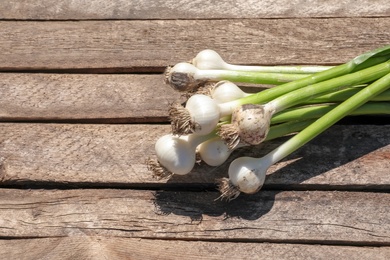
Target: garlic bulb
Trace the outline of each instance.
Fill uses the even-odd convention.
[[[193,168],[195,164],[196,160],[196,150],[197,146],[202,143],[211,138],[215,136],[214,134],[208,135],[192,135],[180,136],[169,134],[163,136],[158,139],[155,145],[155,150],[157,157],[157,162],[152,162],[153,165],[150,165],[151,170],[154,171],[155,175],[159,177],[165,177],[165,175],[173,175],[171,174],[183,175],[188,174]]]
[[[230,155],[232,152],[225,143],[220,137],[216,137],[206,141],[199,145],[198,152],[202,160],[207,164],[211,166],[218,166],[224,163]]]
[[[229,171],[229,179],[232,185],[237,187],[237,189],[241,192],[250,194],[255,193],[263,186],[265,179],[267,170],[269,166],[266,164],[264,168],[261,163],[259,165],[259,159],[250,157],[241,157],[236,159],[230,164]]]
[[[180,175],[184,175],[190,172],[194,166],[196,161],[195,150],[194,146],[188,141],[187,136],[183,136],[181,137],[169,134],[163,136],[159,138],[155,145],[155,150],[158,162],[162,166],[172,173]]]
[[[202,143],[198,146],[198,152],[202,160],[207,164],[211,166],[219,166],[223,164],[229,157],[234,150],[245,146],[245,144],[241,144],[237,145],[234,149],[230,149],[227,145],[221,138],[217,136],[218,137],[212,138]]]
[[[195,90],[200,84],[205,81],[198,81],[196,78],[196,73],[198,70],[196,67],[188,63],[181,62],[177,64],[173,67],[168,67],[165,72],[165,83],[169,85],[174,89],[180,92],[191,91]]]
[[[228,65],[221,57],[217,52],[209,49],[205,49],[207,50],[203,50],[197,54],[195,58],[192,60],[192,64],[199,69],[207,70],[222,69],[229,69]]]
[[[229,200],[235,199],[242,192],[248,194],[253,194],[260,190],[263,185],[265,181],[267,171],[270,165],[266,161],[264,165],[261,163],[265,160],[259,160],[258,158],[246,157],[241,157],[236,159],[230,164],[228,172],[229,178],[223,178],[220,182],[219,189],[221,193],[221,198],[225,198]]]
[[[201,135],[205,135],[208,134],[214,130],[218,122],[220,117],[219,108],[215,101],[211,98],[205,95],[194,95],[187,101],[186,108],[189,112],[191,116],[191,119],[196,125],[194,133]]]
[[[224,80],[225,81],[220,81],[215,84],[211,90],[211,97],[219,103],[222,103],[231,101],[251,95],[247,93],[246,93],[240,89],[237,85],[232,82]]]
[[[231,124],[226,124],[222,125],[218,133],[221,137],[227,144],[230,149],[234,149],[238,144],[242,143],[250,145],[255,145],[259,144],[265,140],[269,131],[270,126],[270,122],[272,115],[272,111],[269,110],[267,106],[251,104],[245,104],[238,107],[233,111],[231,120]]]
[[[214,99],[208,96],[200,94],[195,94],[188,99],[185,108],[178,104],[174,104],[170,107],[169,112],[169,117],[171,122],[172,128],[172,133],[182,135],[190,134],[205,135],[210,133],[214,130],[218,123],[220,118],[220,108]]]
[[[266,111],[262,105],[245,104],[235,110],[232,115],[232,122],[236,123],[238,128],[240,140],[245,143],[252,145],[256,145],[264,141],[269,131],[270,125],[271,114]]]

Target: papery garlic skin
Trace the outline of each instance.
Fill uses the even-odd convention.
[[[269,131],[272,114],[265,106],[259,105],[250,104],[246,104],[239,107],[233,112],[232,117],[232,123],[237,125],[239,137],[242,142],[252,145],[257,145],[264,141]]]
[[[234,149],[237,145],[241,144],[252,145],[257,145],[264,141],[268,134],[270,127],[270,122],[272,115],[273,110],[268,109],[271,108],[267,105],[245,104],[235,108],[233,111],[230,124],[225,124],[221,125],[218,133],[221,138],[225,141],[229,149]]]

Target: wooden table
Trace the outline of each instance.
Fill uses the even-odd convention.
[[[230,202],[218,200],[215,180],[226,175],[228,164],[214,168],[199,164],[189,176],[175,177],[167,181],[153,179],[144,162],[149,156],[153,157],[155,139],[171,130],[167,120],[167,104],[180,99],[180,95],[164,85],[162,73],[167,65],[191,59],[200,50],[208,48],[216,50],[229,62],[241,64],[339,64],[364,52],[390,43],[390,6],[387,0],[340,1],[332,0],[319,4],[298,0],[260,1],[222,1],[213,6],[210,1],[138,1],[118,0],[106,1],[8,0],[0,3],[0,228],[0,259],[309,259],[390,259],[390,122],[387,116],[374,123],[364,118],[336,125],[301,149],[270,169],[264,188],[259,193],[249,196],[242,195]],[[231,158],[243,155],[259,156],[281,143],[277,140],[266,144],[260,149],[242,149]]]

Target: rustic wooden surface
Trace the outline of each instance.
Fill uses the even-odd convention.
[[[338,124],[269,170],[263,190],[253,196],[243,195],[231,202],[217,200],[216,180],[226,175],[228,164],[216,168],[200,164],[187,176],[163,180],[153,179],[144,162],[149,156],[153,157],[154,143],[159,136],[169,132],[167,117],[167,104],[184,98],[163,84],[162,72],[167,65],[191,59],[199,50],[214,48],[229,62],[244,64],[339,64],[367,50],[389,44],[390,6],[385,0],[367,1],[328,1],[324,3],[301,1],[221,1],[217,7],[209,1],[100,1],[9,0],[0,2],[0,259],[184,259],[296,259],[390,259],[390,117],[379,117],[375,123],[364,117]],[[254,149],[245,148],[237,151],[229,161],[241,155],[260,156],[280,144],[284,139],[266,143]]]
[[[193,58],[201,49],[210,48],[225,54],[225,60],[237,63],[258,64],[274,64],[278,63],[291,64],[331,64],[343,62],[371,48],[388,44],[388,35],[389,19],[382,17],[378,18],[367,18],[279,19],[183,20],[85,21],[53,21],[49,22],[35,21],[0,21],[0,34],[2,38],[0,45],[2,52],[0,59],[0,70],[9,71],[42,70],[80,72],[160,72],[168,65]]]
[[[35,0],[33,3],[28,0],[8,0],[0,6],[0,17],[4,19],[53,20],[84,20],[93,19],[97,20],[106,19],[201,19],[252,18],[291,18],[314,17],[387,17],[390,12],[390,8],[386,0],[362,0],[357,3],[353,0],[339,0],[317,1],[293,0],[264,0],[260,2],[253,0],[225,0],[219,1],[217,6],[210,1],[202,0],[196,2],[185,0],[157,0],[152,2],[139,0],[135,1],[120,0],[110,1],[109,2],[101,0],[80,1],[64,0],[59,3],[55,0]]]

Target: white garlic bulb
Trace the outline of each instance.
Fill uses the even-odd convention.
[[[186,136],[179,137],[174,135],[169,134],[163,136],[159,138],[155,145],[155,150],[157,157],[158,163],[172,173],[180,175],[185,175],[191,171],[195,164],[196,158],[195,153],[195,149],[192,144],[188,141]]]
[[[198,151],[201,158],[205,163],[211,166],[218,166],[224,163],[228,158],[232,152],[225,143],[220,137],[216,137],[206,141],[199,145],[199,149]]]
[[[232,185],[233,185],[241,192],[249,194],[256,193],[263,185],[265,181],[266,173],[268,168],[268,164],[263,165],[259,163],[261,161],[257,158],[247,157],[241,157],[236,159],[230,164],[229,171],[229,179]]]
[[[212,50],[208,49],[204,50],[203,50],[197,54],[195,58],[192,60],[192,64],[199,69],[206,70],[213,70],[228,69],[228,65],[221,57],[218,53]]]
[[[194,134],[203,135],[209,134],[215,129],[220,118],[220,111],[218,106],[216,102],[211,98],[205,95],[199,94],[195,94],[189,98],[187,102],[185,107],[188,111],[191,118],[191,121],[194,125]]]
[[[240,89],[237,85],[232,82],[228,81],[219,81],[219,82],[215,84],[211,90],[211,97],[219,103],[222,103],[231,101],[251,95],[247,93],[246,93]]]

